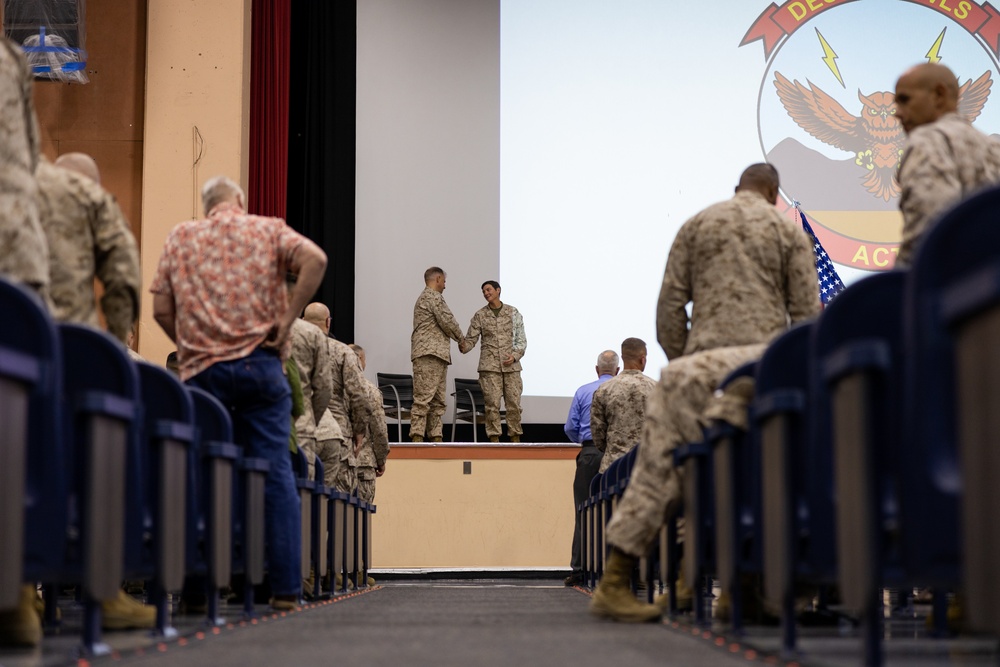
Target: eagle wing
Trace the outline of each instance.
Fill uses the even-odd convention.
[[[984,106],[989,97],[992,85],[991,73],[988,69],[984,74],[974,81],[970,79],[960,87],[959,93],[958,114],[970,123],[975,121],[981,113]]]
[[[791,118],[806,132],[823,142],[840,149],[852,152],[860,151],[867,147],[867,139],[861,118],[851,114],[837,101],[807,80],[808,88],[797,81],[792,82],[776,71],[774,84],[780,100]]]

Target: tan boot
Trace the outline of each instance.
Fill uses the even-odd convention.
[[[490,435],[489,437],[488,435],[489,442],[494,443],[499,443],[499,436],[495,435]]]
[[[431,437],[431,441],[435,443],[440,443],[443,441],[442,436],[436,436],[432,438]]]
[[[42,629],[40,619],[35,607],[35,601],[37,597],[34,584],[24,584],[21,588],[17,607],[9,610],[0,611],[0,646],[10,646],[31,647],[36,646],[40,643],[42,636]]]
[[[424,440],[423,435],[422,435],[416,434],[418,435],[411,435],[411,442],[417,443],[424,442]]]
[[[676,606],[678,612],[690,612],[693,608],[693,590],[687,585],[682,572],[680,572],[675,585],[675,589],[677,593],[677,602]],[[656,597],[654,603],[663,610],[666,611],[669,606],[669,593],[664,593]]]
[[[101,602],[102,620],[102,630],[150,629],[156,626],[156,610],[153,606],[140,603],[123,591],[119,591],[118,596],[111,600],[105,600]]]
[[[521,442],[520,436],[515,434],[510,436],[510,442],[515,444]]]
[[[604,574],[594,592],[590,605],[591,614],[624,622],[646,622],[658,620],[662,614],[662,609],[657,605],[640,602],[630,588],[630,578],[635,562],[634,558],[617,549],[613,548],[606,564]]]

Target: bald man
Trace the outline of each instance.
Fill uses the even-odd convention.
[[[99,170],[94,159],[84,153],[69,153],[58,158],[54,165],[42,157],[36,169],[39,216],[49,247],[50,257],[50,295],[53,302],[53,314],[56,320],[100,327],[94,284],[95,276],[104,287],[100,303],[108,331],[126,345],[137,319],[139,306],[140,271],[137,245],[129,225],[112,195],[101,187]]]
[[[631,590],[630,577],[637,558],[645,554],[666,517],[678,513],[683,495],[683,480],[672,464],[672,452],[679,444],[702,440],[703,415],[718,384],[737,366],[760,357],[768,342],[791,325],[817,315],[820,306],[813,251],[805,231],[775,209],[779,185],[777,171],[769,164],[754,164],[743,171],[734,198],[711,206],[687,221],[678,232],[668,258],[657,306],[657,337],[670,362],[656,387],[648,395],[641,438],[630,482],[605,532],[611,551],[604,573],[591,601],[593,614],[631,622],[656,620],[662,614],[659,605],[640,603]]]
[[[319,328],[326,335],[333,385],[329,401],[316,430],[316,453],[324,466],[324,483],[346,493],[353,493],[357,485],[353,470],[349,460],[353,452],[360,449],[365,430],[373,411],[367,396],[364,376],[356,355],[347,345],[329,336],[331,320],[329,309],[323,303],[315,302],[308,305],[304,312],[303,319]],[[379,409],[377,416],[383,418]]]
[[[976,130],[959,111],[959,87],[954,72],[941,64],[922,64],[908,70],[897,80],[895,96],[896,117],[909,137],[897,172],[901,191],[899,206],[904,218],[901,244],[896,262],[896,267],[905,267],[911,264],[920,241],[932,221],[950,207],[980,190],[1000,183],[1000,142]]]

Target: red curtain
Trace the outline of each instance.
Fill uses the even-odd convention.
[[[252,0],[252,11],[249,161],[248,211],[253,214],[286,217],[287,193],[290,61],[291,17],[291,0]]]

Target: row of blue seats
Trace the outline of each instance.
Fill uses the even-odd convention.
[[[248,455],[234,440],[229,412],[208,393],[183,385],[172,373],[151,364],[133,362],[118,340],[86,326],[54,323],[34,293],[0,278],[0,311],[6,323],[0,328],[0,535],[0,610],[16,606],[22,582],[45,582],[47,623],[56,623],[55,583],[79,586],[84,606],[83,649],[94,655],[108,650],[101,640],[100,601],[116,597],[125,578],[151,581],[150,600],[157,608],[157,632],[171,636],[167,593],[180,591],[189,575],[207,580],[208,622],[219,623],[219,589],[229,585],[232,574],[244,574],[246,584],[244,613],[253,614],[253,587],[262,583],[265,575],[264,492],[268,462]],[[295,460],[302,508],[303,576],[316,572],[313,596],[321,596],[320,582],[327,572],[340,572],[342,592],[350,585],[365,586],[371,555],[371,505],[307,479],[301,452]],[[318,462],[316,479],[323,480],[322,464]]]
[[[781,602],[784,651],[792,656],[796,646],[795,588],[803,584],[837,587],[846,607],[859,613],[864,626],[864,664],[882,665],[883,587],[931,587],[936,591],[934,617],[939,631],[945,631],[945,590],[959,590],[967,629],[1000,636],[1000,581],[992,570],[1000,560],[1000,541],[993,519],[1000,507],[1000,447],[1000,404],[1000,354],[995,347],[1000,334],[1000,188],[971,197],[944,215],[927,233],[911,269],[873,275],[846,289],[815,321],[798,325],[772,342],[759,362],[737,369],[724,383],[749,374],[755,378],[756,397],[749,409],[747,432],[721,423],[707,429],[704,441],[677,448],[674,463],[685,471],[684,574],[692,584],[714,575],[732,598],[733,631],[742,631],[740,581],[747,575],[762,575],[767,598]],[[628,475],[619,471],[612,485],[619,488]],[[705,612],[696,607],[696,621],[705,622]]]

